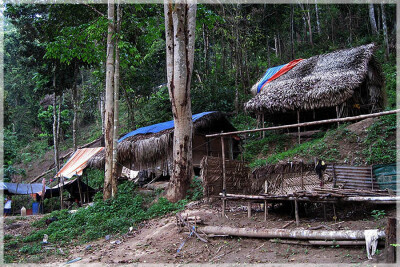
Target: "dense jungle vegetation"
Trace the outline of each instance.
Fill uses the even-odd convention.
[[[60,118],[60,151],[73,147],[72,128],[74,117],[77,123],[77,143],[81,145],[94,140],[103,134],[103,122],[107,25],[107,5],[6,5],[4,34],[4,181],[30,181],[26,169],[54,148],[53,123],[54,114]],[[340,4],[254,4],[198,5],[197,18],[194,69],[191,88],[192,114],[214,110],[225,112],[238,130],[256,128],[256,118],[243,112],[243,104],[252,97],[249,89],[263,74],[267,68],[284,64],[296,58],[306,58],[340,49],[353,47],[373,42],[378,45],[376,56],[383,70],[388,110],[396,107],[396,56],[395,52],[396,30],[395,4]],[[123,5],[119,47],[121,64],[120,89],[120,134],[145,126],[173,119],[166,82],[166,65],[164,13],[162,5]],[[23,236],[5,235],[5,262],[39,262],[47,256],[38,242],[48,233],[50,242],[61,244],[72,242],[83,243],[109,234],[124,233],[132,226],[136,228],[145,220],[181,209],[188,202],[202,197],[201,183],[196,178],[192,183],[187,198],[176,203],[170,203],[157,192],[150,196],[139,194],[131,183],[120,183],[118,197],[108,201],[102,201],[101,192],[96,195],[94,205],[87,209],[79,209],[72,217],[66,210],[56,211],[33,224],[34,231]],[[378,119],[361,139],[342,125],[317,134],[308,141],[298,145],[279,132],[271,132],[261,139],[259,134],[250,134],[245,137],[242,157],[253,167],[297,157],[310,158],[321,155],[328,161],[350,162],[354,164],[392,163],[396,156],[395,134],[396,130],[396,116],[392,115]],[[100,171],[91,170],[89,183],[94,189],[102,186],[104,177]],[[341,142],[358,145],[351,159],[340,154]],[[45,199],[44,207],[57,209],[61,203]],[[44,219],[55,215],[59,220],[46,228]],[[14,198],[13,204],[18,210],[23,199]]]
[[[4,162],[5,180],[24,176],[25,170],[15,164],[27,164],[53,148],[53,101],[56,94],[56,108],[60,121],[61,150],[72,147],[72,126],[76,107],[77,133],[78,145],[97,139],[102,133],[102,115],[104,96],[107,23],[107,5],[7,5],[5,9],[4,44],[4,86],[5,90],[4,113]],[[302,4],[285,5],[279,4],[237,5],[227,4],[223,5],[198,5],[197,14],[194,73],[192,79],[191,93],[193,113],[214,110],[224,111],[239,130],[253,128],[257,125],[254,118],[243,112],[243,103],[251,98],[249,89],[269,67],[284,64],[296,58],[305,58],[324,53],[374,42],[379,46],[376,55],[383,70],[388,101],[387,108],[394,109],[396,101],[395,35],[396,31],[395,5],[341,4],[334,5]],[[166,84],[165,42],[163,5],[136,4],[122,6],[122,21],[119,46],[121,58],[120,97],[120,134],[144,126],[172,119],[171,109]],[[282,150],[283,136],[275,133],[260,141],[258,135],[248,135],[244,157],[254,166],[279,160],[296,153]],[[257,163],[257,157],[264,150],[268,150],[268,142],[278,143],[275,153],[284,152],[288,155],[277,155]],[[296,149],[302,153],[312,147],[325,145],[320,135],[317,140]],[[368,143],[384,152],[388,145],[395,154],[393,144],[374,144],[377,139]],[[388,127],[393,130],[395,119],[393,115]],[[380,156],[367,162],[372,163],[382,160]]]

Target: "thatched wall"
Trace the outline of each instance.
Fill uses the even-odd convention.
[[[245,110],[254,113],[282,113],[299,110],[304,111],[337,106],[344,103],[355,96],[354,104],[369,104],[369,110],[375,110],[383,108],[385,97],[382,89],[383,83],[383,78],[380,67],[373,55],[375,48],[374,43],[362,46],[321,55],[315,56],[301,61],[291,70],[267,84],[259,94],[245,104]],[[350,100],[347,108],[352,108],[353,104]],[[257,84],[253,86],[252,90],[256,90]]]
[[[250,171],[244,162],[233,160],[226,160],[225,164],[226,168],[226,193],[248,194],[252,194],[251,187],[251,183],[249,175]],[[204,157],[201,164],[201,176],[203,181],[204,191],[204,197],[208,197],[217,196],[222,192],[222,186],[223,180],[222,175],[222,159],[215,157]]]
[[[168,174],[171,168],[172,158],[173,134],[173,129],[168,129],[157,133],[149,134],[140,134],[133,136],[127,138],[118,143],[118,163],[123,165],[133,170],[155,170],[162,171],[164,175]],[[197,138],[196,135],[200,136],[205,134],[218,133],[222,131],[234,131],[236,130],[225,117],[221,112],[213,112],[202,117],[193,122],[193,127],[194,137]],[[105,162],[105,153],[103,150],[88,161],[88,166],[94,168],[103,169]],[[197,139],[193,147],[202,155],[195,155],[195,158],[201,159],[207,151],[205,147],[203,149]]]

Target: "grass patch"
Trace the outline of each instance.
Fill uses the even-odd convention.
[[[196,180],[192,185],[187,199],[174,203],[169,202],[167,199],[161,197],[156,200],[154,196],[144,196],[136,192],[134,184],[130,182],[125,182],[118,187],[118,193],[116,198],[105,201],[102,200],[102,194],[98,193],[95,197],[95,204],[86,208],[79,208],[76,213],[70,214],[67,210],[55,211],[32,224],[37,230],[24,238],[23,242],[28,243],[41,240],[44,234],[49,235],[49,242],[54,243],[68,243],[75,239],[79,242],[85,242],[101,238],[109,234],[121,234],[126,233],[131,226],[136,227],[143,221],[172,212],[176,212],[182,209],[189,200],[199,199],[201,191]],[[45,220],[52,216],[57,217],[58,221],[53,222],[46,228],[44,225]]]

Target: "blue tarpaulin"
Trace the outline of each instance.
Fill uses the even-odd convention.
[[[174,122],[173,120],[165,122],[156,124],[144,127],[137,129],[125,135],[118,140],[118,142],[120,142],[129,137],[141,134],[157,133],[168,129],[174,128]],[[192,118],[193,122],[202,117],[208,114],[215,112],[216,111],[212,111],[208,112],[205,112],[193,115],[192,114]]]
[[[284,64],[279,66],[268,68],[262,79],[259,83],[257,87],[257,93],[259,93],[264,84],[275,74],[285,66],[288,64]]]
[[[1,182],[0,185],[0,190],[4,190],[4,193],[12,194],[25,195],[37,193],[42,192],[42,186],[44,186],[40,183],[31,184],[15,183],[7,183]],[[46,186],[46,190],[51,188]]]

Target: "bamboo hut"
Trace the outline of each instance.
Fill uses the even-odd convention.
[[[173,137],[174,125],[172,121],[156,124],[140,128],[125,135],[118,140],[118,148],[117,160],[119,164],[131,170],[138,171],[147,171],[159,175],[169,175],[172,165],[172,155]],[[202,113],[193,115],[193,154],[193,165],[197,173],[199,170],[201,161],[204,156],[212,156],[221,157],[221,138],[214,139],[206,138],[205,134],[233,131],[237,131],[221,112],[204,112]],[[225,143],[227,144],[225,153],[232,158],[236,156],[239,152],[239,143],[238,138],[227,137]],[[105,159],[105,152],[101,151],[90,159],[88,163],[89,167],[100,169],[104,169]]]
[[[337,51],[300,60],[289,70],[271,81],[265,82],[265,77],[261,78],[251,89],[254,95],[260,87],[260,83],[264,82],[261,92],[245,104],[245,110],[273,123],[285,121],[286,124],[304,121],[309,121],[352,116],[380,111],[384,108],[385,96],[383,89],[384,80],[380,66],[373,54],[376,49],[374,43],[353,48]]]

